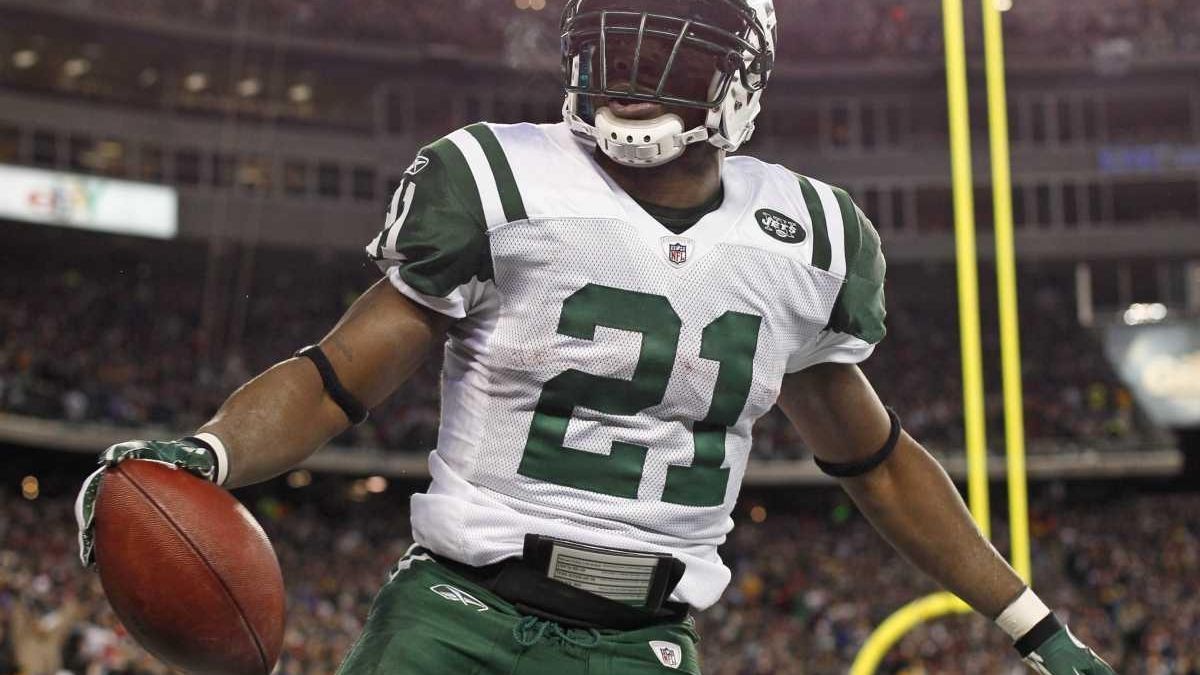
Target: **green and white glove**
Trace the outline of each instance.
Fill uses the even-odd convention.
[[[1041,675],[1116,675],[1112,668],[1093,651],[1078,640],[1030,589],[1026,589],[996,620],[997,625],[1014,639],[1014,644],[1025,663]]]
[[[99,457],[100,468],[86,478],[75,502],[75,514],[79,532],[79,557],[82,565],[88,569],[94,566],[93,536],[95,503],[105,470],[127,459],[139,459],[163,462],[187,471],[219,485],[223,484],[227,475],[228,467],[223,445],[215,436],[207,433],[172,441],[130,441],[110,446]]]
[[[1024,661],[1041,675],[1115,675],[1115,671],[1092,650],[1079,641],[1066,626],[1062,626],[1040,645],[1024,656]]]

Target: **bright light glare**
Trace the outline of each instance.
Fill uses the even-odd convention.
[[[208,87],[208,76],[200,72],[193,72],[185,77],[184,82],[185,89],[192,93],[197,93],[202,91]]]
[[[37,52],[28,49],[24,49],[13,53],[12,58],[13,66],[19,70],[23,70],[31,68],[37,64],[40,58]]]
[[[78,78],[90,72],[92,67],[91,62],[83,58],[72,58],[63,63],[63,71],[64,75],[70,78]]]
[[[994,0],[994,5],[997,11],[1004,12],[1010,11],[1013,7],[1013,0]]]
[[[237,85],[237,90],[239,95],[245,98],[250,98],[256,96],[261,92],[262,86],[261,81],[253,77],[242,79]]]
[[[310,85],[304,84],[295,84],[290,87],[288,91],[289,98],[293,103],[300,104],[307,103],[311,101],[313,97],[313,91]]]
[[[1130,306],[1123,314],[1123,320],[1126,325],[1137,325],[1162,322],[1168,314],[1167,308],[1162,303],[1137,303]]]

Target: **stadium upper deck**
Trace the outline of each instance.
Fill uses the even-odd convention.
[[[349,41],[370,40],[401,49],[417,46],[452,48],[464,54],[494,56],[513,44],[528,43],[530,38],[555,40],[562,0],[441,0],[437,2],[388,3],[377,0],[278,0],[256,3],[218,0],[60,0],[52,4],[70,10],[139,18],[144,21],[197,23],[226,29],[245,28],[263,33]],[[1010,49],[1013,54],[1089,57],[1097,50],[1113,49],[1113,40],[1141,55],[1160,55],[1200,51],[1200,6],[1186,0],[1162,0],[1151,3],[1128,0],[1101,0],[1071,3],[1054,0],[1017,0],[1006,14]],[[937,58],[941,52],[940,3],[921,0],[781,0],[778,4],[787,47],[781,53],[785,63],[813,59],[846,59]],[[968,3],[968,11],[977,15],[979,9]],[[472,21],[459,20],[469,14]]]

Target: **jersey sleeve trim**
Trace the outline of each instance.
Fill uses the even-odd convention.
[[[822,363],[834,363],[854,365],[861,363],[871,356],[875,348],[874,344],[856,337],[830,331],[823,331],[813,348],[801,354],[793,355],[786,364],[785,373],[792,374]]]
[[[840,188],[832,187],[832,191],[838,204],[840,216],[843,224],[842,258],[845,263],[844,276],[849,274],[851,265],[861,248],[862,236],[862,224],[859,218],[857,207],[848,193]]]
[[[826,212],[823,202],[812,180],[806,177],[797,175],[801,191],[812,222],[812,232],[813,240],[811,265],[829,271],[832,255]]]
[[[485,222],[489,228],[526,218],[523,205],[512,170],[494,133],[485,124],[475,124],[452,133],[447,138],[465,157],[483,208]]]
[[[465,129],[476,139],[482,149],[495,179],[507,223],[526,220],[528,216],[512,168],[494,131],[488,125],[480,123],[469,126]]]
[[[820,202],[826,225],[823,233],[826,238],[828,255],[822,268],[839,277],[846,277],[847,248],[845,244],[846,230],[852,226],[845,218],[842,205],[833,187],[819,180],[807,178]]]
[[[385,275],[389,282],[402,294],[418,304],[453,319],[461,319],[467,317],[469,306],[468,299],[463,287],[456,288],[443,296],[433,295],[422,292],[407,282],[399,267],[391,267],[386,270]]]

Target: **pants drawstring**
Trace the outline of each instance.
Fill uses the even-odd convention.
[[[600,632],[590,628],[585,631],[574,629],[564,629],[560,624],[534,616],[524,616],[514,626],[512,632],[514,641],[524,647],[531,647],[549,635],[571,645],[585,649],[594,648],[600,641]]]

